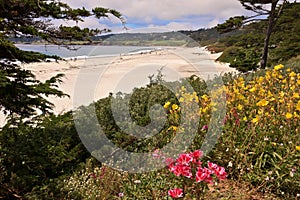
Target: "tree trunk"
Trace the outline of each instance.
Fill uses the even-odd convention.
[[[274,26],[276,21],[275,22],[276,14],[276,7],[279,0],[273,0],[272,3],[270,12],[268,25],[267,30],[266,37],[264,41],[264,45],[263,54],[260,63],[260,67],[261,69],[265,69],[266,68],[268,56],[269,46],[270,37],[272,33],[273,29]]]

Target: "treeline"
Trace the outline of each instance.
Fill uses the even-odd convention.
[[[148,33],[129,33],[115,34],[100,36],[96,36],[91,39],[94,41],[102,41],[101,44],[106,45],[126,45],[147,46],[188,46],[195,45],[193,46],[199,45],[194,41],[193,41],[187,36],[174,31],[175,32],[170,32]]]
[[[267,29],[267,19],[261,21],[252,23],[244,26],[239,30],[234,32],[234,34],[228,35],[221,37],[209,45],[208,49],[214,52],[223,52],[222,56],[218,60],[222,62],[226,62],[230,63],[230,66],[236,68],[240,71],[244,72],[257,69],[263,47],[266,29]],[[296,60],[300,52],[300,3],[289,3],[291,4],[286,4],[284,9],[274,28],[269,44],[268,67],[281,63],[285,63],[292,59]],[[200,42],[203,42],[196,38],[195,34],[190,36],[192,37]],[[201,32],[197,33],[201,35]]]

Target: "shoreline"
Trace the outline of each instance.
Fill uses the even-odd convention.
[[[74,109],[82,104],[87,105],[92,102],[108,96],[110,92],[116,93],[119,89],[123,92],[128,93],[135,87],[144,86],[149,83],[149,75],[153,74],[157,74],[158,70],[162,68],[162,72],[166,81],[173,81],[188,77],[195,74],[204,79],[208,79],[218,74],[236,71],[227,64],[214,61],[220,55],[211,53],[203,47],[192,48],[182,47],[171,47],[135,54],[127,54],[114,57],[93,57],[55,62],[45,62],[20,65],[27,70],[31,70],[38,80],[44,81],[60,73],[66,74],[58,88],[71,97],[67,98],[48,97],[47,99],[55,105],[53,109],[53,114],[60,114]],[[89,98],[74,101],[74,93],[83,93],[91,88],[92,90]],[[4,125],[4,116],[1,112],[0,117],[0,128]],[[89,76],[97,78],[97,86],[94,86],[96,82],[92,82]],[[80,84],[79,77],[85,77],[84,81]]]

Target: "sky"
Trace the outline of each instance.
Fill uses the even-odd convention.
[[[170,31],[185,30],[196,30],[200,28],[209,28],[223,22],[231,16],[250,14],[241,5],[238,0],[62,0],[67,3],[72,7],[84,7],[88,9],[95,7],[104,7],[118,10],[122,14],[126,21],[126,28],[133,32],[154,32],[158,30],[162,32],[166,30]],[[85,20],[85,23],[81,23],[78,25],[82,27],[99,28],[108,28],[115,32],[126,32],[120,21],[110,15],[109,19],[101,20],[100,21],[94,18],[89,18]]]

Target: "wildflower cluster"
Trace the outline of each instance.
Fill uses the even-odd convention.
[[[100,167],[92,167],[92,169],[88,167],[77,172],[67,179],[64,180],[64,185],[60,190],[66,194],[65,198],[72,199],[77,199],[79,198],[84,199],[108,199],[112,197],[112,196],[117,197],[122,197],[121,195],[125,196],[121,191],[120,183],[122,178],[120,173],[106,166]],[[109,187],[108,185],[109,182]]]
[[[202,151],[198,150],[195,151],[190,153],[180,154],[178,158],[174,161],[168,160],[169,163],[168,167],[169,171],[173,173],[176,177],[182,176],[190,179],[197,183],[205,181],[204,182],[207,184],[211,184],[213,183],[213,179],[212,175],[214,174],[219,180],[225,180],[227,175],[226,171],[225,171],[224,167],[218,166],[218,165],[211,162],[207,163],[208,167],[202,167],[202,163],[200,159],[203,155]],[[179,198],[183,196],[183,190],[179,188],[180,189],[176,188],[172,190],[169,190],[168,194],[173,198]]]
[[[259,76],[248,82],[242,77],[236,79],[232,85],[225,88],[228,96],[227,102],[236,112],[240,116],[236,120],[250,121],[255,124],[267,122],[265,120],[274,120],[273,123],[277,124],[281,122],[275,118],[269,118],[275,115],[280,116],[281,120],[285,120],[291,123],[296,120],[300,120],[300,92],[299,88],[300,82],[300,75],[288,69],[284,71],[284,65],[278,65],[272,70],[267,71],[264,76]],[[235,112],[232,109],[231,112]],[[253,105],[255,106],[253,110]]]
[[[300,100],[300,74],[282,65],[278,65],[273,68],[257,74],[251,74],[251,77],[247,76],[240,76],[224,87],[226,91],[227,101],[227,113],[224,122],[224,135],[220,139],[216,154],[220,157],[220,162],[224,165],[229,165],[228,173],[233,176],[243,177],[246,181],[256,182],[261,188],[268,187],[277,190],[280,195],[281,189],[288,188],[291,194],[294,189],[294,193],[299,193],[298,185],[300,184],[299,180],[299,150]]]
[[[189,119],[191,121],[199,121],[199,125],[202,127],[208,127],[207,124],[209,123],[211,116],[211,112],[214,105],[211,100],[211,97],[205,93],[201,95],[194,91],[190,92],[183,86],[182,86],[176,96],[178,100],[178,103],[172,103],[169,101],[165,103],[163,107],[165,108],[168,114],[168,118],[170,123],[168,130],[174,131],[175,132],[180,133],[179,127],[184,128],[189,128],[189,126],[184,127],[184,124],[180,124],[180,120],[183,118]],[[201,131],[205,131],[208,129],[206,128]],[[182,112],[182,108],[184,108],[184,112]],[[188,133],[188,130],[184,131]]]

